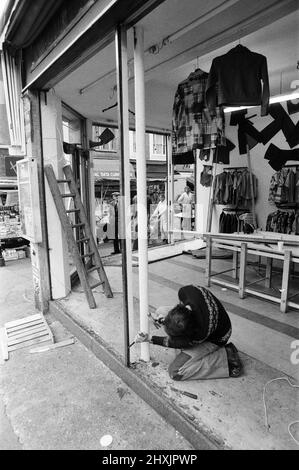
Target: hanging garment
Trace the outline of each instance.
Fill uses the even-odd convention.
[[[239,124],[240,122],[240,121],[244,120],[245,117],[247,113],[247,109],[243,109],[239,110],[233,111],[230,113],[230,126],[235,126]]]
[[[201,149],[199,153],[199,159],[204,161],[208,161],[210,158],[210,154],[211,150],[210,148],[208,149]]]
[[[294,201],[295,203],[299,203],[299,168],[296,172],[295,181],[295,190]]]
[[[206,99],[209,108],[213,110],[217,106],[250,106],[261,105],[261,116],[268,115],[269,95],[269,83],[267,63],[266,57],[260,54],[251,51],[247,48],[241,45],[237,45],[227,53],[214,59],[210,70],[206,90]]]
[[[295,203],[296,193],[296,176],[292,168],[283,168],[278,172],[271,176],[270,184],[268,201],[273,204],[279,205],[284,204],[290,204]]]
[[[291,210],[287,211],[278,210],[269,214],[267,218],[266,227],[266,231],[281,233],[288,234],[298,234],[297,228],[299,228],[297,225],[297,220],[298,214],[295,213],[295,210]]]
[[[252,200],[251,189],[251,181],[250,174],[247,168],[244,169],[236,170],[232,172],[227,169],[223,172],[217,175],[216,175],[213,186],[213,203],[222,205],[231,204],[240,207],[248,207]],[[254,198],[257,197],[258,180],[254,174],[252,174],[252,179]]]
[[[288,101],[287,102],[287,107],[289,115],[299,112],[299,102],[295,103],[294,103],[290,100]]]
[[[223,112],[220,108],[216,108],[212,117],[206,105],[205,98],[205,91],[208,74],[198,69],[189,75],[187,79],[180,83],[176,91],[173,108],[172,127],[172,151],[173,163],[177,164],[194,163],[194,150],[215,148],[218,143],[225,145],[224,126],[224,116]]]
[[[212,184],[213,177],[211,171],[212,173],[212,166],[208,165],[206,165],[203,167],[203,171],[201,173],[200,180],[200,184],[205,187],[210,187]]]
[[[216,176],[214,180],[213,186],[213,202],[216,204],[224,204],[224,195],[226,184],[226,173],[224,172],[217,175]]]
[[[243,120],[240,120],[238,130],[239,155],[247,154],[247,144],[250,150],[255,147],[261,140],[260,132],[255,129],[255,128],[249,119],[244,118]]]
[[[230,153],[235,147],[235,145],[228,139],[226,139],[226,144],[225,146],[221,145],[217,145],[217,146],[213,151],[213,163],[217,163],[228,164],[230,163]]]
[[[231,213],[222,211],[220,215],[219,222],[219,232],[222,233],[233,233],[238,231],[238,218],[236,213]]]
[[[264,158],[265,159],[269,161],[269,165],[275,170],[277,171],[281,170],[288,160],[289,161],[299,161],[299,149],[285,150],[283,150],[271,143],[266,152]]]
[[[280,103],[274,103],[270,105],[269,110],[270,115],[277,121],[280,123],[280,127],[288,143],[291,148],[299,143],[299,138],[298,134],[299,124],[295,125],[292,120],[283,107]]]

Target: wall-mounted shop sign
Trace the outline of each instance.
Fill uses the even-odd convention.
[[[93,163],[94,165],[94,169],[95,181],[104,179],[113,180],[120,180],[120,164],[119,160],[113,159],[97,159],[95,158]],[[135,172],[133,167],[130,163],[130,178],[135,178]]]
[[[23,237],[34,243],[40,243],[42,240],[41,224],[38,184],[38,177],[37,162],[34,156],[17,161],[17,171],[19,195],[19,209],[22,234]]]

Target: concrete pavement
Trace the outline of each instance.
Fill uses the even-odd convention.
[[[106,449],[101,444],[101,438],[105,435],[111,435],[112,442],[107,449],[136,450],[141,449],[147,450],[151,449],[188,450],[192,449],[191,445],[171,426],[166,422],[87,349],[77,339],[74,344],[55,350],[32,354],[29,353],[30,347],[12,352],[8,361],[0,366],[0,449],[14,450],[21,449],[51,450],[66,449]],[[4,268],[0,268],[0,324],[35,313],[30,296],[31,290],[31,273],[30,260],[9,261]],[[70,337],[70,333],[57,321],[51,315],[47,315],[47,320],[57,342]]]

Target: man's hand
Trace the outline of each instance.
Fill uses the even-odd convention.
[[[169,306],[161,306],[156,309],[156,311],[151,313],[152,318],[159,323],[162,324],[164,323],[164,320],[168,313],[171,309],[173,307]]]
[[[149,340],[149,335],[146,333],[142,332],[138,332],[134,339],[134,343],[135,343],[149,342],[150,338]]]

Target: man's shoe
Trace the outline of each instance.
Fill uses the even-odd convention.
[[[237,348],[235,347],[233,343],[228,343],[225,347],[227,355],[228,360],[229,372],[230,377],[238,377],[242,374],[243,366],[239,356]]]

